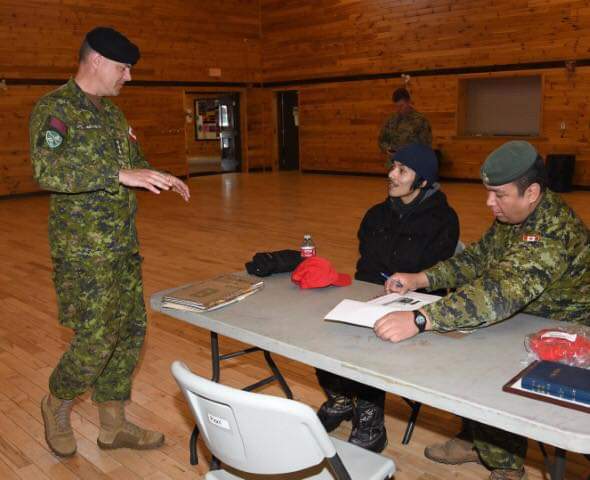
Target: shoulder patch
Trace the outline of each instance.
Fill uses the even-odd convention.
[[[522,240],[525,242],[537,242],[541,240],[541,236],[539,234],[535,233],[525,233],[524,235],[523,233]]]
[[[47,145],[50,149],[54,149],[59,147],[63,142],[63,138],[61,134],[58,132],[54,130],[47,130],[45,134],[45,141]]]
[[[67,135],[68,128],[66,124],[61,120],[57,118],[52,116],[49,120],[49,128],[56,131],[57,132],[63,137]]]

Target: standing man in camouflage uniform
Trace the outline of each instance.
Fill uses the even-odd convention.
[[[431,127],[425,116],[415,110],[411,102],[410,94],[407,89],[402,87],[397,89],[393,92],[392,99],[394,103],[396,112],[390,117],[387,120],[381,129],[378,140],[379,148],[390,157],[402,146],[410,144],[420,144],[431,146],[432,142],[432,136]]]
[[[416,312],[396,312],[384,316],[375,325],[376,334],[382,339],[398,342],[411,337],[425,330],[449,331],[457,329],[484,327],[506,319],[519,312],[560,320],[590,325],[590,247],[588,230],[576,214],[554,193],[546,189],[547,177],[543,161],[530,143],[512,140],[491,153],[481,168],[481,175],[488,194],[487,204],[493,211],[495,221],[479,242],[470,246],[462,253],[417,274],[395,273],[386,284],[387,290],[401,293],[422,288],[433,290],[444,288],[456,288],[455,292]],[[456,438],[442,445],[428,447],[424,453],[431,459],[452,464],[481,461],[492,470],[490,480],[518,480],[526,478],[523,465],[527,447],[525,438],[495,428],[472,422],[473,444]]]
[[[33,110],[30,121],[30,143],[34,174],[41,187],[52,192],[49,219],[49,237],[53,266],[53,276],[58,302],[60,324],[74,329],[75,336],[49,379],[50,394],[43,399],[41,405],[47,443],[56,455],[67,456],[75,454],[76,443],[70,423],[70,414],[74,399],[91,388],[99,409],[100,429],[97,443],[103,449],[122,448],[148,449],[159,447],[165,441],[162,433],[145,430],[125,419],[124,403],[130,396],[132,375],[138,360],[146,329],[146,320],[141,273],[141,261],[135,225],[136,200],[132,187],[145,188],[157,194],[162,190],[176,190],[187,202],[190,195],[187,186],[178,178],[153,170],[145,160],[132,130],[121,111],[106,97],[118,95],[122,85],[131,79],[130,70],[140,57],[139,49],[119,32],[109,28],[100,27],[88,32],[80,50],[77,75],[63,86],[41,98]]]

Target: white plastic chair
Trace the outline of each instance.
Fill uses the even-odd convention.
[[[243,391],[216,383],[194,374],[181,362],[175,361],[171,366],[172,373],[187,400],[205,444],[213,455],[230,471],[222,469],[209,471],[204,478],[208,480],[237,480],[243,478],[251,479],[253,475],[272,475],[296,473],[286,478],[325,480],[382,480],[390,478],[395,471],[394,461],[383,456],[328,436],[315,413],[309,406],[289,399]]]

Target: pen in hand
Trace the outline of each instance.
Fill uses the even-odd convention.
[[[390,277],[391,276],[384,273],[385,272],[380,272],[380,275],[387,281]],[[403,287],[403,285],[399,280],[395,280],[395,286],[399,288]]]

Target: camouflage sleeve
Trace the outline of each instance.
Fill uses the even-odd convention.
[[[432,132],[430,123],[426,117],[422,117],[422,121],[419,126],[416,133],[417,135],[418,143],[426,145],[432,145]]]
[[[428,278],[429,284],[428,290],[433,291],[445,288],[454,288],[466,284],[472,280],[483,270],[485,260],[488,256],[487,252],[491,251],[491,246],[496,233],[496,224],[494,224],[484,235],[479,241],[466,247],[463,252],[437,264],[424,272]]]
[[[380,131],[378,138],[378,143],[379,147],[382,152],[386,152],[390,148],[391,142],[391,129],[390,124],[391,118],[385,122]]]
[[[67,123],[56,116],[51,106],[45,103],[41,103],[36,106],[31,115],[30,122],[30,148],[34,178],[43,189],[57,192],[70,193],[78,193],[102,190],[114,193],[119,190],[118,167],[108,165],[102,162],[93,162],[86,153],[83,145],[72,143],[71,129],[67,129]],[[65,128],[60,129],[59,124]]]
[[[494,264],[473,280],[437,302],[424,308],[431,320],[434,330],[446,331],[462,328],[472,328],[494,324],[515,314],[540,295],[554,279],[562,275],[568,266],[564,247],[557,240],[543,239],[537,242],[521,242],[506,251],[502,259]]]

